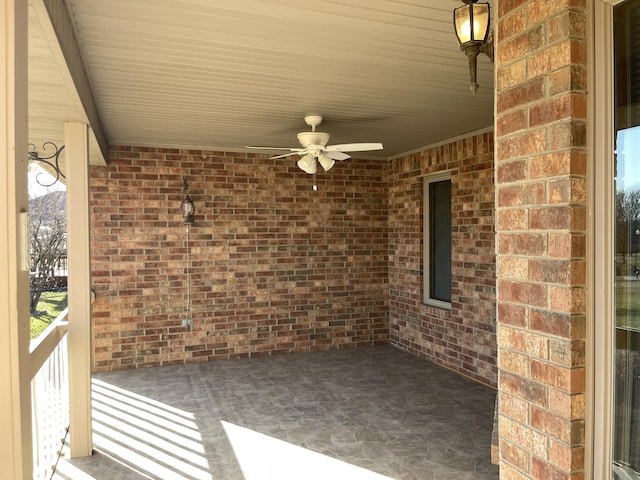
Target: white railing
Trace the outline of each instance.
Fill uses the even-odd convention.
[[[32,414],[34,479],[47,479],[51,478],[69,423],[69,388],[67,342],[67,324],[68,308],[61,314],[40,336],[32,341],[30,346],[31,368]]]

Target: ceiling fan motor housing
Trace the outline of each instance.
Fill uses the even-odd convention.
[[[305,132],[301,132],[297,134],[298,140],[302,147],[306,148],[312,145],[326,146],[330,138],[330,134],[321,132],[311,132],[307,131]]]

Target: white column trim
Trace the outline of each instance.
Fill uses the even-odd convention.
[[[69,331],[68,335],[70,399],[70,442],[71,457],[84,457],[92,454],[91,375],[91,333],[90,329],[91,301],[89,235],[90,231],[89,214],[89,129],[86,124],[77,122],[66,122],[65,127],[65,157],[67,168],[67,234]]]
[[[0,332],[0,383],[2,390],[0,397],[0,457],[3,478],[33,478],[33,452],[31,428],[31,406],[29,350],[29,273],[19,262],[21,237],[19,213],[28,211],[27,171],[28,117],[27,59],[28,55],[27,27],[28,23],[27,1],[19,0],[0,0],[0,98]]]

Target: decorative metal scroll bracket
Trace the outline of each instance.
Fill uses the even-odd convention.
[[[48,156],[41,156],[37,150],[35,144],[30,143],[28,154],[29,161],[36,161],[45,164],[55,172],[55,179],[50,183],[44,183],[39,180],[41,173],[36,174],[36,182],[43,187],[50,187],[54,185],[62,178],[67,178],[62,172],[59,163],[59,157],[65,147],[64,145],[60,147],[49,141],[43,144],[43,150],[46,151],[49,146],[53,147],[54,153]]]

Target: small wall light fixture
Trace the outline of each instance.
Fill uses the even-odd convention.
[[[471,82],[470,89],[475,96],[479,86],[477,82],[477,57],[479,53],[485,53],[490,59],[492,63],[494,59],[494,50],[493,41],[490,34],[490,7],[489,3],[477,3],[477,0],[462,0],[463,6],[454,9],[453,14],[454,26],[456,35],[461,48],[468,57]]]
[[[181,211],[182,215],[182,223],[190,224],[194,222],[195,207],[191,198],[189,194],[185,193],[190,189],[187,183],[183,178],[183,194],[185,194],[180,206]]]

